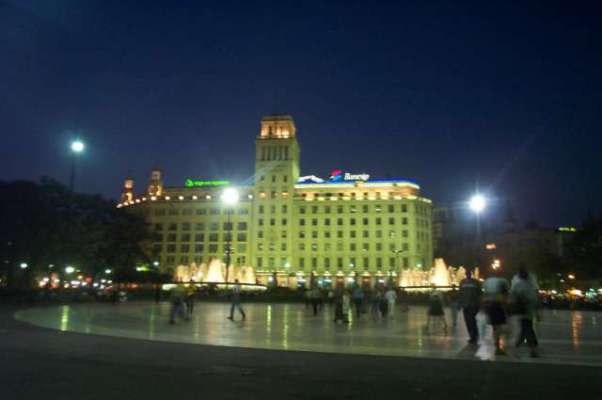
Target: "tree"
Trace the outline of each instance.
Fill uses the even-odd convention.
[[[9,285],[17,284],[17,275],[22,274],[18,282],[31,285],[34,275],[41,275],[49,273],[49,266],[54,266],[53,271],[62,272],[67,265],[71,265],[87,274],[96,275],[108,267],[117,271],[130,269],[134,270],[136,263],[147,261],[144,250],[145,242],[148,237],[148,231],[142,216],[124,212],[116,208],[114,203],[96,195],[79,194],[70,192],[61,184],[48,178],[43,178],[39,183],[23,181],[7,182],[0,182],[0,219],[3,223],[0,227],[0,252],[2,267],[0,274],[4,275]],[[23,271],[18,270],[19,263],[27,263],[28,268]]]

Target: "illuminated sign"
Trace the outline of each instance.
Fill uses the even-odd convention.
[[[333,171],[332,171],[330,175],[329,180],[333,182],[342,181],[369,181],[370,175],[365,173],[357,174],[352,174],[338,169]]]
[[[218,186],[225,186],[230,184],[230,182],[226,180],[199,180],[189,179],[191,178],[185,180],[185,186],[189,188],[196,187]]]
[[[575,227],[560,227],[559,226],[558,231],[563,232],[575,232],[577,231]]]

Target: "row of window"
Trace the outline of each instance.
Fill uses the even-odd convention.
[[[305,243],[298,243],[298,251],[305,251],[311,249],[312,252],[318,252],[320,247],[319,243],[313,243],[307,247]],[[395,243],[388,243],[388,250],[392,252],[399,251],[409,251],[409,243],[401,243],[401,249],[399,249]],[[323,243],[323,252],[332,251],[333,248],[332,243]],[[358,244],[353,242],[347,245],[349,251],[358,251]],[[345,244],[341,242],[335,243],[335,247],[336,251],[344,251]],[[370,251],[370,243],[363,243],[359,249],[363,251]],[[378,242],[380,243],[376,243],[374,247],[376,251],[383,251],[383,243]],[[259,251],[263,250],[263,244],[259,242],[257,247]]]
[[[192,262],[198,265],[204,262],[210,262],[213,257],[205,257],[197,255],[193,256],[183,255],[177,259],[175,255],[168,255],[163,259],[163,264],[170,265],[174,265],[178,259],[179,264],[186,265]],[[242,266],[246,265],[246,256],[236,256],[233,260],[237,266]]]
[[[168,242],[190,242],[194,238],[194,242],[204,242],[207,237],[209,242],[231,241],[236,237],[236,241],[243,242],[247,241],[247,234],[240,232],[235,235],[227,232],[220,235],[217,233],[211,233],[207,235],[203,233],[194,234],[194,235],[188,233],[180,234],[179,237],[174,233],[164,235],[160,233],[153,233],[153,240],[156,242],[163,242],[164,240]]]
[[[363,225],[370,225],[371,223],[375,225],[383,225],[383,218],[378,217],[373,219],[366,217],[360,218],[351,217],[349,218],[338,218],[334,219],[328,218],[320,219],[316,218],[308,219],[303,218],[299,219],[299,225],[304,226],[307,224],[311,224],[313,226],[317,226],[321,223],[325,226],[329,226],[335,223],[339,226],[345,225],[346,221],[349,225],[357,225],[359,221]],[[384,220],[390,225],[396,225],[396,217],[390,217]],[[409,221],[408,217],[402,217],[400,220],[401,225],[408,225]],[[424,225],[428,226],[428,221],[424,220],[419,221],[418,217],[416,223],[420,225]]]
[[[337,214],[362,212],[363,213],[369,213],[372,211],[378,213],[383,212],[394,213],[400,211],[403,213],[408,213],[408,204],[403,204],[399,205],[391,204],[386,205],[386,207],[380,204],[372,205],[365,204],[363,205],[341,205],[335,206],[325,205],[299,206],[299,214],[304,214],[307,212],[311,212],[312,214],[337,212]]]
[[[201,243],[192,245],[188,244],[181,244],[178,246],[175,244],[168,244],[164,247],[159,244],[155,244],[153,247],[153,254],[161,254],[164,248],[166,253],[188,253],[192,252],[197,253],[208,253],[221,258],[226,250],[226,246],[220,246],[217,244],[210,244],[207,246]],[[239,254],[247,252],[247,245],[243,243],[239,243],[231,247],[234,252]]]
[[[283,160],[289,160],[289,146],[284,146],[276,145],[274,146],[262,146],[260,152],[260,161]]]
[[[389,258],[387,265],[383,264],[387,261],[381,257],[375,258],[375,264],[371,264],[369,257],[360,258],[361,265],[358,264],[358,260],[354,257],[345,258],[341,257],[334,258],[326,257],[321,258],[315,257],[307,258],[307,263],[313,271],[321,267],[326,270],[333,268],[342,269],[347,267],[352,268],[362,268],[368,271],[372,266],[378,269],[387,268],[395,268],[400,261],[404,268],[409,268],[409,258],[403,257],[398,261],[393,257]],[[288,268],[290,266],[286,258],[279,259],[274,257],[269,257],[265,258],[266,264],[263,257],[257,257],[256,262],[257,269],[267,267],[271,269],[278,268]],[[306,268],[306,258],[301,256],[298,260],[298,269],[303,270]]]
[[[169,231],[177,231],[178,229],[182,231],[191,231],[193,227],[195,231],[204,231],[207,227],[211,231],[218,231],[220,228],[220,224],[217,222],[207,224],[203,223],[193,223],[185,222],[180,224],[174,223],[168,224],[167,229]],[[225,222],[221,224],[222,230],[229,231],[235,228],[240,231],[244,231],[248,229],[248,225],[247,222],[241,222],[235,223],[229,222]],[[160,232],[164,230],[164,223],[154,223],[154,232]]]
[[[208,215],[233,214],[234,210],[230,208],[222,208],[214,207],[212,208],[198,208],[194,209],[188,208],[183,209],[175,208],[158,208],[154,210],[154,216],[174,216],[181,215],[185,216],[200,215]],[[250,210],[246,207],[237,207],[236,212],[239,215],[248,215]]]

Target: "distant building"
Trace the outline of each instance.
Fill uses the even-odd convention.
[[[143,213],[152,228],[154,236],[150,252],[164,270],[174,270],[177,266],[206,263],[215,258],[223,259],[230,242],[233,265],[255,267],[256,275],[262,280],[274,274],[285,276],[291,274],[346,277],[360,275],[369,280],[390,274],[398,274],[401,268],[430,268],[433,262],[431,201],[421,196],[419,185],[406,179],[374,179],[368,174],[335,170],[326,178],[310,175],[302,176],[300,172],[300,152],[294,120],[286,114],[263,117],[255,148],[255,183],[250,186],[239,187],[240,201],[234,206],[223,205],[219,197],[225,187],[234,185],[224,180],[202,180],[190,178],[180,187],[164,186],[160,170],[153,170],[149,186],[145,193],[133,195],[133,181],[127,180],[119,207],[127,207]]]

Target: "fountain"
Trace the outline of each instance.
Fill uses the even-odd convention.
[[[447,266],[442,258],[438,258],[434,260],[434,265],[430,270],[412,269],[403,269],[400,275],[399,285],[402,287],[427,287],[433,285],[440,287],[448,287],[454,285],[459,285],[460,281],[466,277],[466,269],[462,267],[455,268],[451,266]],[[479,275],[478,267],[473,273],[473,277],[478,279]]]
[[[209,265],[204,263],[198,266],[194,263],[187,265],[179,265],[176,269],[176,281],[187,282],[192,281],[200,283],[222,283],[226,282],[226,266],[220,259],[214,258],[209,261]],[[249,266],[231,266],[228,269],[228,283],[233,283],[237,278],[240,284],[252,285],[256,284],[256,276],[253,268]]]

